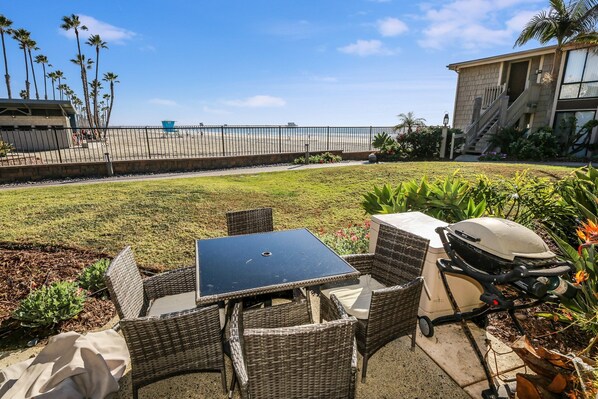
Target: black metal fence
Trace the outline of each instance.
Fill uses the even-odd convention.
[[[95,132],[86,128],[57,128],[22,130],[0,130],[0,140],[13,148],[4,157],[0,148],[0,166],[38,164],[71,163],[126,160],[194,158],[304,152],[307,144],[310,151],[342,150],[346,152],[368,151],[372,149],[372,140],[376,134],[383,132],[392,133],[392,127],[347,127],[251,126],[190,126],[169,128],[157,127],[113,127]]]

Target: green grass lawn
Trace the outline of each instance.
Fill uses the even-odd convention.
[[[315,231],[321,228],[330,231],[354,222],[361,222],[367,218],[360,206],[362,194],[383,183],[397,183],[426,175],[431,178],[445,176],[458,169],[464,177],[472,178],[481,173],[494,177],[502,176],[509,177],[522,170],[528,169],[532,175],[559,178],[572,173],[572,168],[535,165],[483,163],[410,162],[294,171],[217,177],[202,177],[126,182],[98,183],[17,189],[0,191],[0,241],[87,247],[115,254],[126,245],[132,245],[140,264],[146,267],[161,269],[194,264],[194,239],[226,235],[225,211],[265,206],[274,207],[275,229],[306,227]]]

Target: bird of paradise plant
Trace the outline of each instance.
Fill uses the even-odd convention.
[[[571,261],[576,269],[572,282],[580,289],[575,298],[571,299],[561,298],[561,320],[577,323],[580,328],[593,334],[595,336],[581,353],[588,353],[598,340],[598,273],[596,247],[598,243],[598,224],[591,220],[584,221],[576,232],[580,242],[577,250],[570,245],[564,240],[556,236],[553,236],[563,255]]]

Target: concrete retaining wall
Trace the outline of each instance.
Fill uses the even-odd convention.
[[[159,159],[116,161],[112,164],[115,175],[177,172],[220,169],[283,163],[289,163],[305,153],[284,153],[282,154],[274,154],[243,156],[183,159]],[[24,182],[56,179],[90,177],[104,177],[108,175],[106,163],[102,162],[78,163],[38,165],[29,165],[0,167],[0,183]],[[336,155],[340,155],[347,160],[367,160],[368,152],[344,153],[340,151],[328,151]]]

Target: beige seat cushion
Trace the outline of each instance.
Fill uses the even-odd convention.
[[[197,306],[195,301],[196,293],[192,291],[175,295],[171,295],[155,299],[151,303],[146,316],[158,316],[163,314],[182,311],[195,308]],[[225,316],[225,312],[224,308],[219,309],[220,323],[221,327],[224,328]]]
[[[351,284],[344,283],[340,283],[324,286],[321,291],[323,295],[329,298],[333,293],[335,295],[348,313],[353,316],[359,319],[368,319],[372,291],[386,287],[377,281],[369,275],[361,275],[357,283],[353,279]]]

